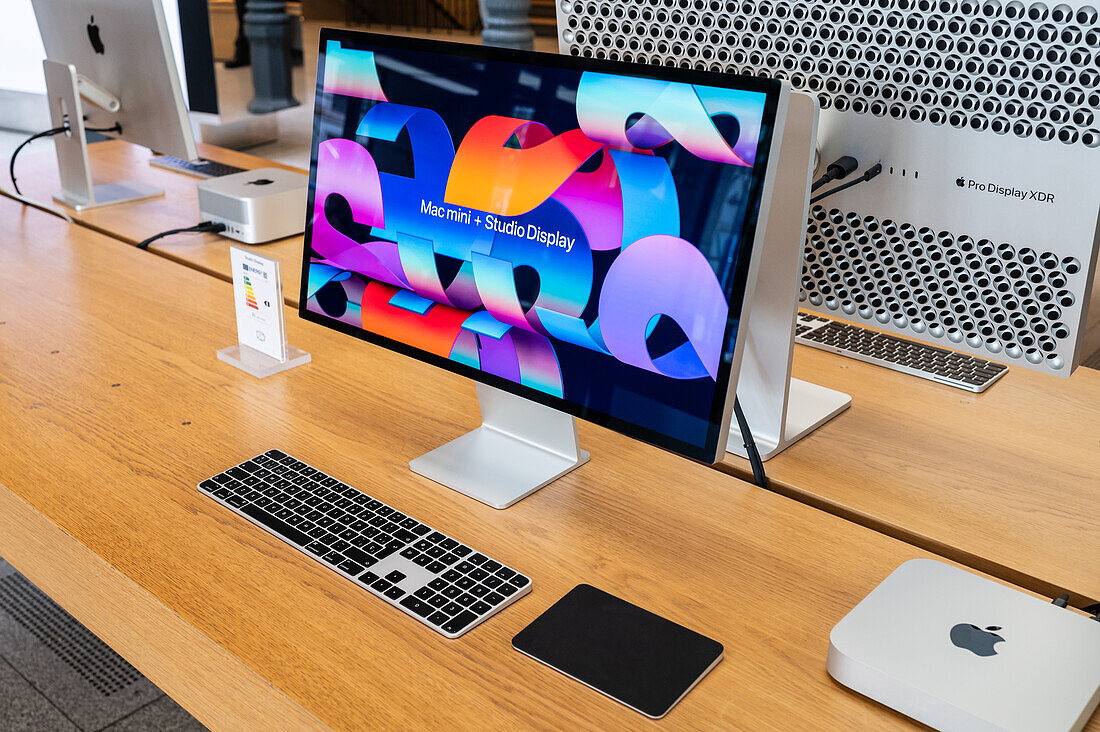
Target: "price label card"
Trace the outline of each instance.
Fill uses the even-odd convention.
[[[235,246],[230,249],[239,345],[248,347],[282,362],[287,361],[287,350],[282,302],[279,261]]]

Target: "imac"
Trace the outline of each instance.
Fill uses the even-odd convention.
[[[92,185],[84,131],[85,125],[103,128],[118,127],[115,136],[159,152],[190,160],[198,157],[170,43],[161,0],[32,0],[47,56],[43,63],[52,125],[68,129],[55,137],[62,189],[54,199],[78,210],[160,196],[164,191],[136,180]]]
[[[574,432],[577,416],[698,461],[716,462],[725,450],[743,344],[741,330],[752,298],[789,100],[788,84],[779,81],[326,29],[321,34],[300,309],[301,317],[475,380],[483,417],[483,426],[411,462],[413,471],[502,509],[588,460]],[[809,137],[793,186],[803,197],[808,187]]]

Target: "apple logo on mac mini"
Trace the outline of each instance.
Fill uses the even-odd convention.
[[[99,27],[95,23],[94,16],[91,16],[87,28],[87,32],[89,40],[95,53],[101,55],[105,53],[105,48],[100,36]]]
[[[950,639],[955,646],[968,650],[979,656],[985,657],[997,655],[997,651],[994,646],[1005,639],[992,631],[1002,630],[1000,626],[988,626],[984,629],[972,624],[960,623],[950,629]]]

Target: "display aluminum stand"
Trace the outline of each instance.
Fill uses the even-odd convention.
[[[579,448],[575,417],[479,382],[476,386],[483,421],[480,427],[410,462],[410,467],[414,472],[498,509],[506,508],[589,460],[589,453]]]
[[[792,91],[781,144],[763,249],[755,255],[760,257],[758,279],[743,334],[746,338],[736,392],[761,458],[766,461],[846,409],[852,403],[849,395],[791,377],[796,312],[806,229],[810,179],[812,175],[818,112],[817,98],[803,93]],[[740,430],[734,420],[726,450],[746,458],[747,454]]]
[[[54,136],[62,190],[53,196],[55,200],[78,211],[115,204],[164,196],[163,190],[136,180],[92,185],[85,131],[82,95],[108,111],[117,111],[120,101],[105,90],[78,75],[73,65],[45,59],[43,63],[52,127],[68,127],[66,132]]]

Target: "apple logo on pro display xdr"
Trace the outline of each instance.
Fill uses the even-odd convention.
[[[972,624],[960,623],[950,629],[950,639],[955,646],[968,650],[979,656],[985,657],[997,655],[997,651],[994,647],[996,643],[1002,642],[1006,639],[993,632],[1002,629],[998,626],[989,626],[984,629]]]
[[[98,25],[95,25],[94,16],[91,16],[89,24],[87,26],[87,32],[89,40],[95,53],[101,55],[105,53],[105,48],[100,36]]]

